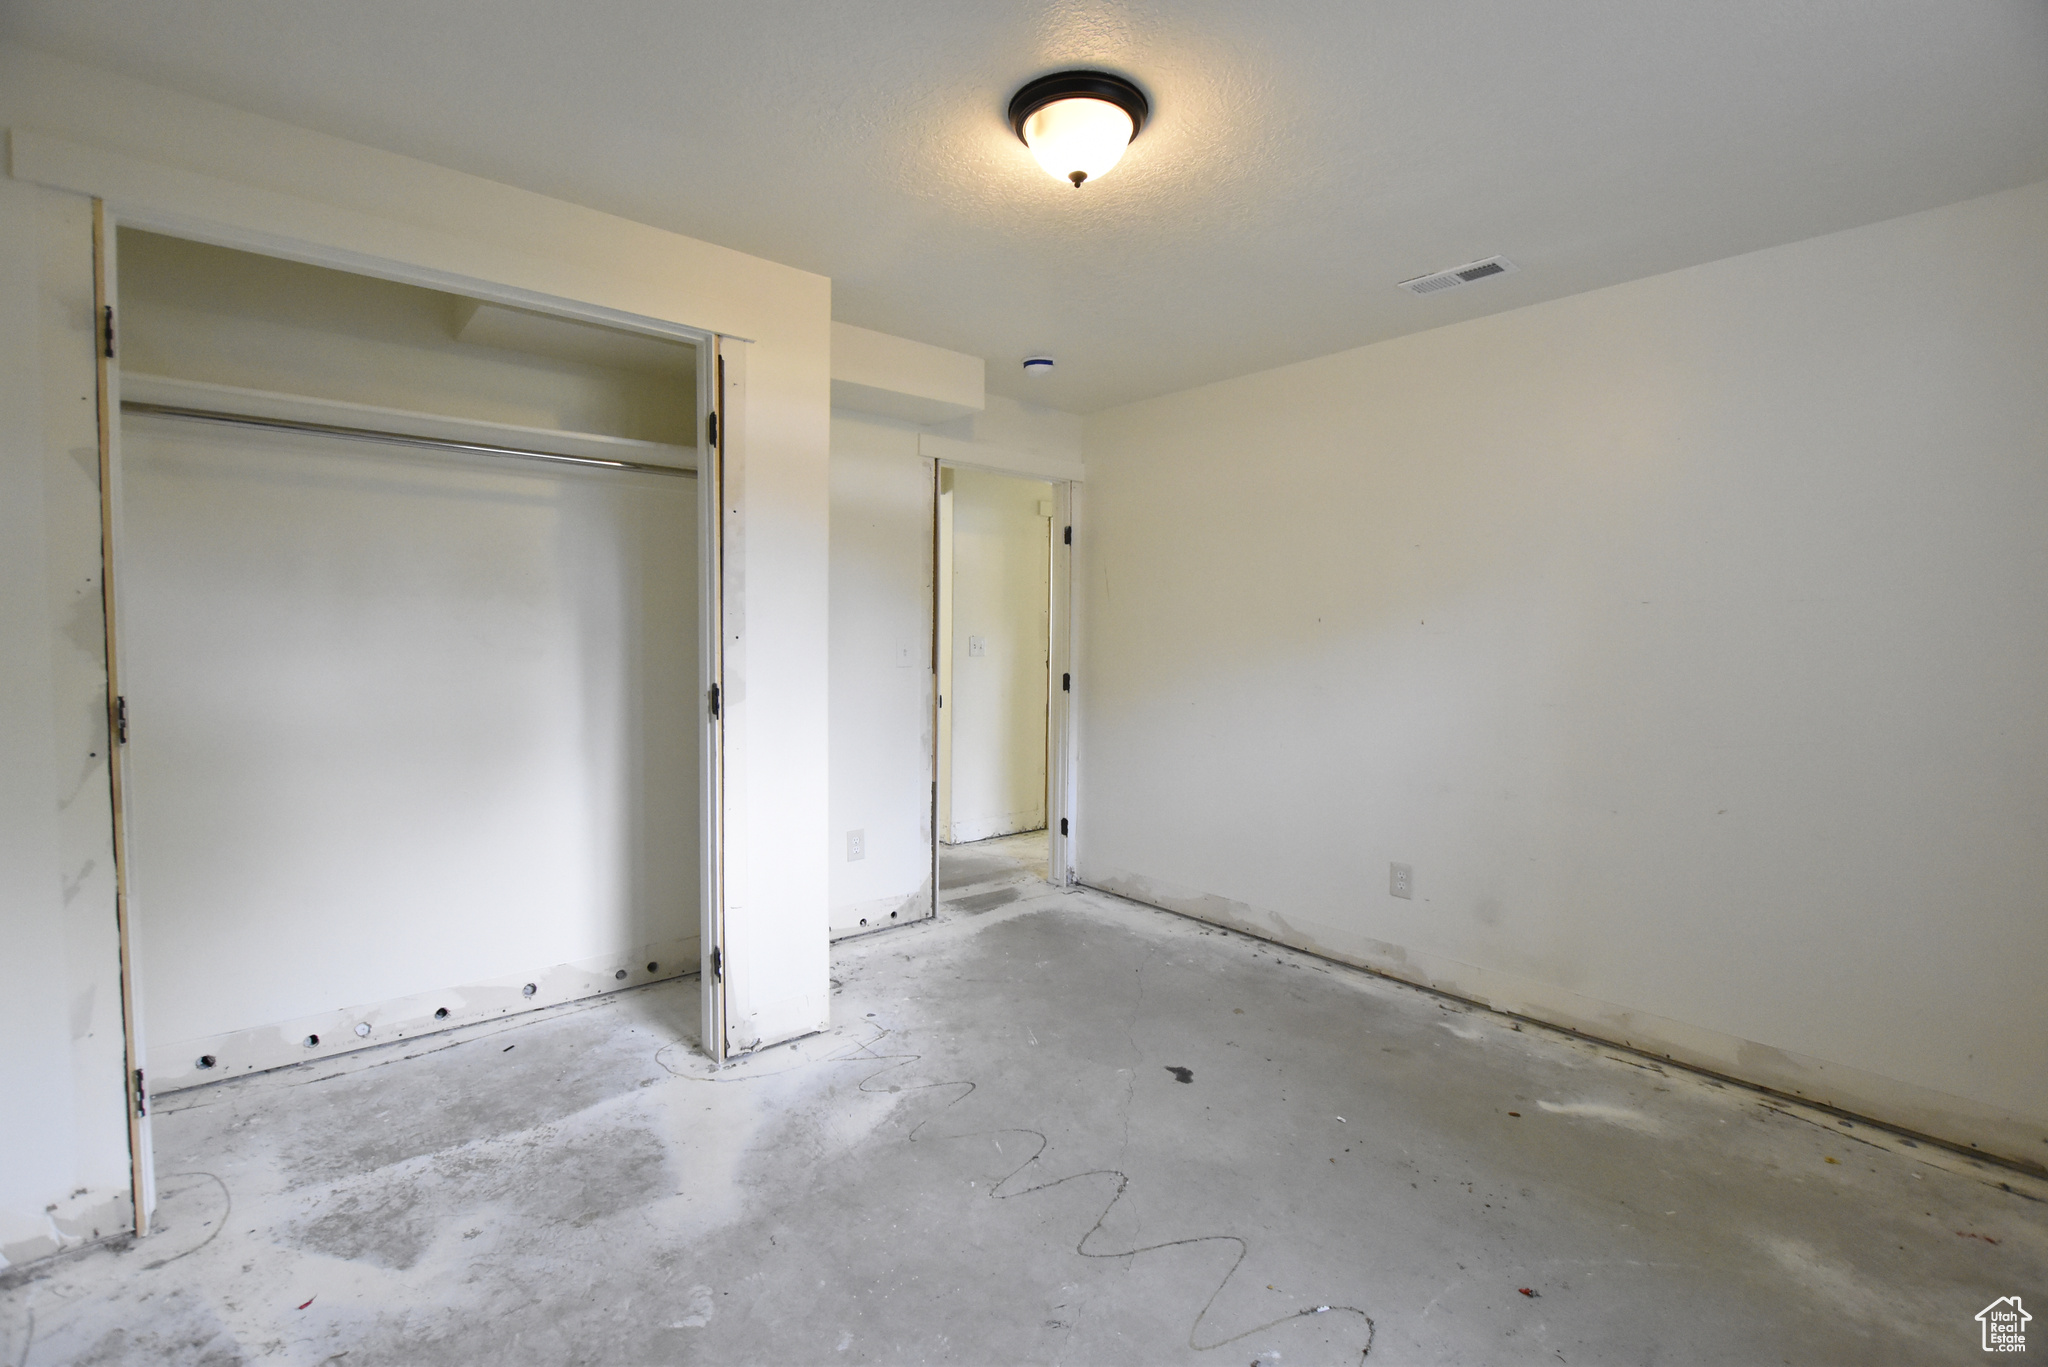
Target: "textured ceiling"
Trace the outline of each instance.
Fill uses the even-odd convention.
[[[2041,0],[1205,0],[1014,3],[1009,0],[346,0],[10,0],[0,32],[20,42],[290,122],[604,209],[831,276],[838,319],[986,357],[992,390],[1083,411],[2048,178],[2048,4]],[[1111,175],[1076,192],[1043,174],[1003,121],[1006,99],[1025,78],[1070,65],[1101,65],[1133,77],[1151,94],[1155,118]],[[1395,282],[1499,252],[1520,272],[1436,297],[1409,297]],[[1058,357],[1053,376],[1028,380],[1018,362],[1037,351]]]

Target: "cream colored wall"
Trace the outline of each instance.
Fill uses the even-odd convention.
[[[728,479],[728,687],[728,991],[732,1045],[745,1048],[818,1029],[828,1022],[827,584],[830,283],[823,278],[653,228],[253,116],[10,45],[0,45],[0,124],[9,130],[8,232],[0,235],[0,275],[11,302],[1,320],[9,383],[71,398],[0,409],[0,505],[40,530],[49,596],[9,579],[0,657],[14,662],[1,737],[26,763],[0,771],[0,807],[46,813],[26,840],[29,865],[10,873],[27,899],[9,907],[11,944],[36,947],[0,960],[0,999],[66,995],[70,1068],[13,1048],[0,1063],[0,1091],[27,1121],[9,1130],[0,1163],[0,1251],[28,1257],[59,1237],[92,1237],[90,1222],[59,1231],[46,1208],[82,1187],[111,1201],[107,1156],[124,1150],[118,1057],[102,1058],[115,986],[109,865],[104,853],[65,844],[66,831],[106,831],[105,777],[85,750],[105,733],[68,682],[96,667],[89,605],[97,542],[87,447],[63,427],[89,411],[92,364],[91,301],[74,287],[90,248],[82,226],[87,195],[103,195],[118,219],[281,254],[465,288],[470,281],[575,304],[600,317],[654,319],[744,338],[728,423],[745,438]],[[50,294],[51,332],[24,291],[41,270],[47,237],[72,282]]]
[[[123,421],[122,680],[132,731],[125,753],[131,922],[154,1092],[352,1049],[697,970],[699,940],[696,479],[685,476],[591,471],[139,416]]]
[[[2036,1163],[2048,1156],[2048,914],[2048,278],[2026,266],[2048,253],[2048,184],[2034,186],[1114,409],[1089,420],[1080,865],[1086,882]],[[1414,899],[1389,896],[1389,863],[1414,866]]]
[[[951,529],[940,571],[950,582],[949,680],[942,724],[947,773],[941,816],[942,838],[954,844],[1044,828],[1046,813],[1047,658],[1050,580],[1049,508],[1053,495],[1052,485],[964,467],[948,471],[951,491]],[[973,653],[978,639],[985,653]]]
[[[0,1096],[0,1269],[128,1228],[132,1222],[113,883],[99,531],[90,214],[85,202],[0,181],[0,851]]]
[[[1025,452],[1059,465],[1077,464],[1081,457],[1084,420],[1079,415],[990,393],[981,411],[953,420],[930,424],[925,430],[938,436],[973,442],[1011,452]]]
[[[680,358],[670,374],[602,366],[458,340],[465,300],[446,293],[130,229],[119,234],[122,368],[127,371],[467,418],[694,446],[696,378]]]
[[[832,931],[839,936],[923,919],[931,913],[933,745],[933,462],[918,454],[918,428],[906,423],[836,411],[832,422]],[[855,829],[864,833],[864,858],[850,860],[846,838]]]

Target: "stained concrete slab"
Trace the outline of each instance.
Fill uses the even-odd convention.
[[[1256,942],[1106,897],[1041,888],[1006,905],[846,942],[836,948],[834,1030],[714,1072],[694,1051],[695,983],[672,984],[167,1097],[158,1108],[162,1232],[40,1266],[0,1290],[0,1363],[1027,1363],[1945,1363],[1980,1359],[1975,1313],[1997,1297],[2048,1290],[2048,1191],[2015,1174]]]
[[[1046,882],[1049,859],[1049,833],[1044,829],[957,845],[941,844],[939,848],[939,883],[942,900],[955,900],[1004,886]]]

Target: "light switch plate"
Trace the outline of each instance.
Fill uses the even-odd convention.
[[[984,657],[986,653],[986,641],[984,637],[978,636],[969,636],[968,654],[972,657]]]

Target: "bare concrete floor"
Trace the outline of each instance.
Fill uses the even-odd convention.
[[[1040,888],[1000,906],[846,942],[835,950],[835,1030],[713,1074],[690,1048],[696,984],[679,983],[163,1098],[156,1127],[164,1192],[160,1234],[44,1265],[0,1292],[0,1363],[611,1364],[1039,1363],[1914,1364],[1980,1361],[1976,1312],[1998,1296],[2048,1291],[2048,1229],[2038,1183],[1498,1017],[1112,899]]]
[[[1049,833],[1043,829],[964,844],[939,846],[939,883],[941,904],[952,911],[968,913],[987,911],[1044,890],[1049,862]]]

